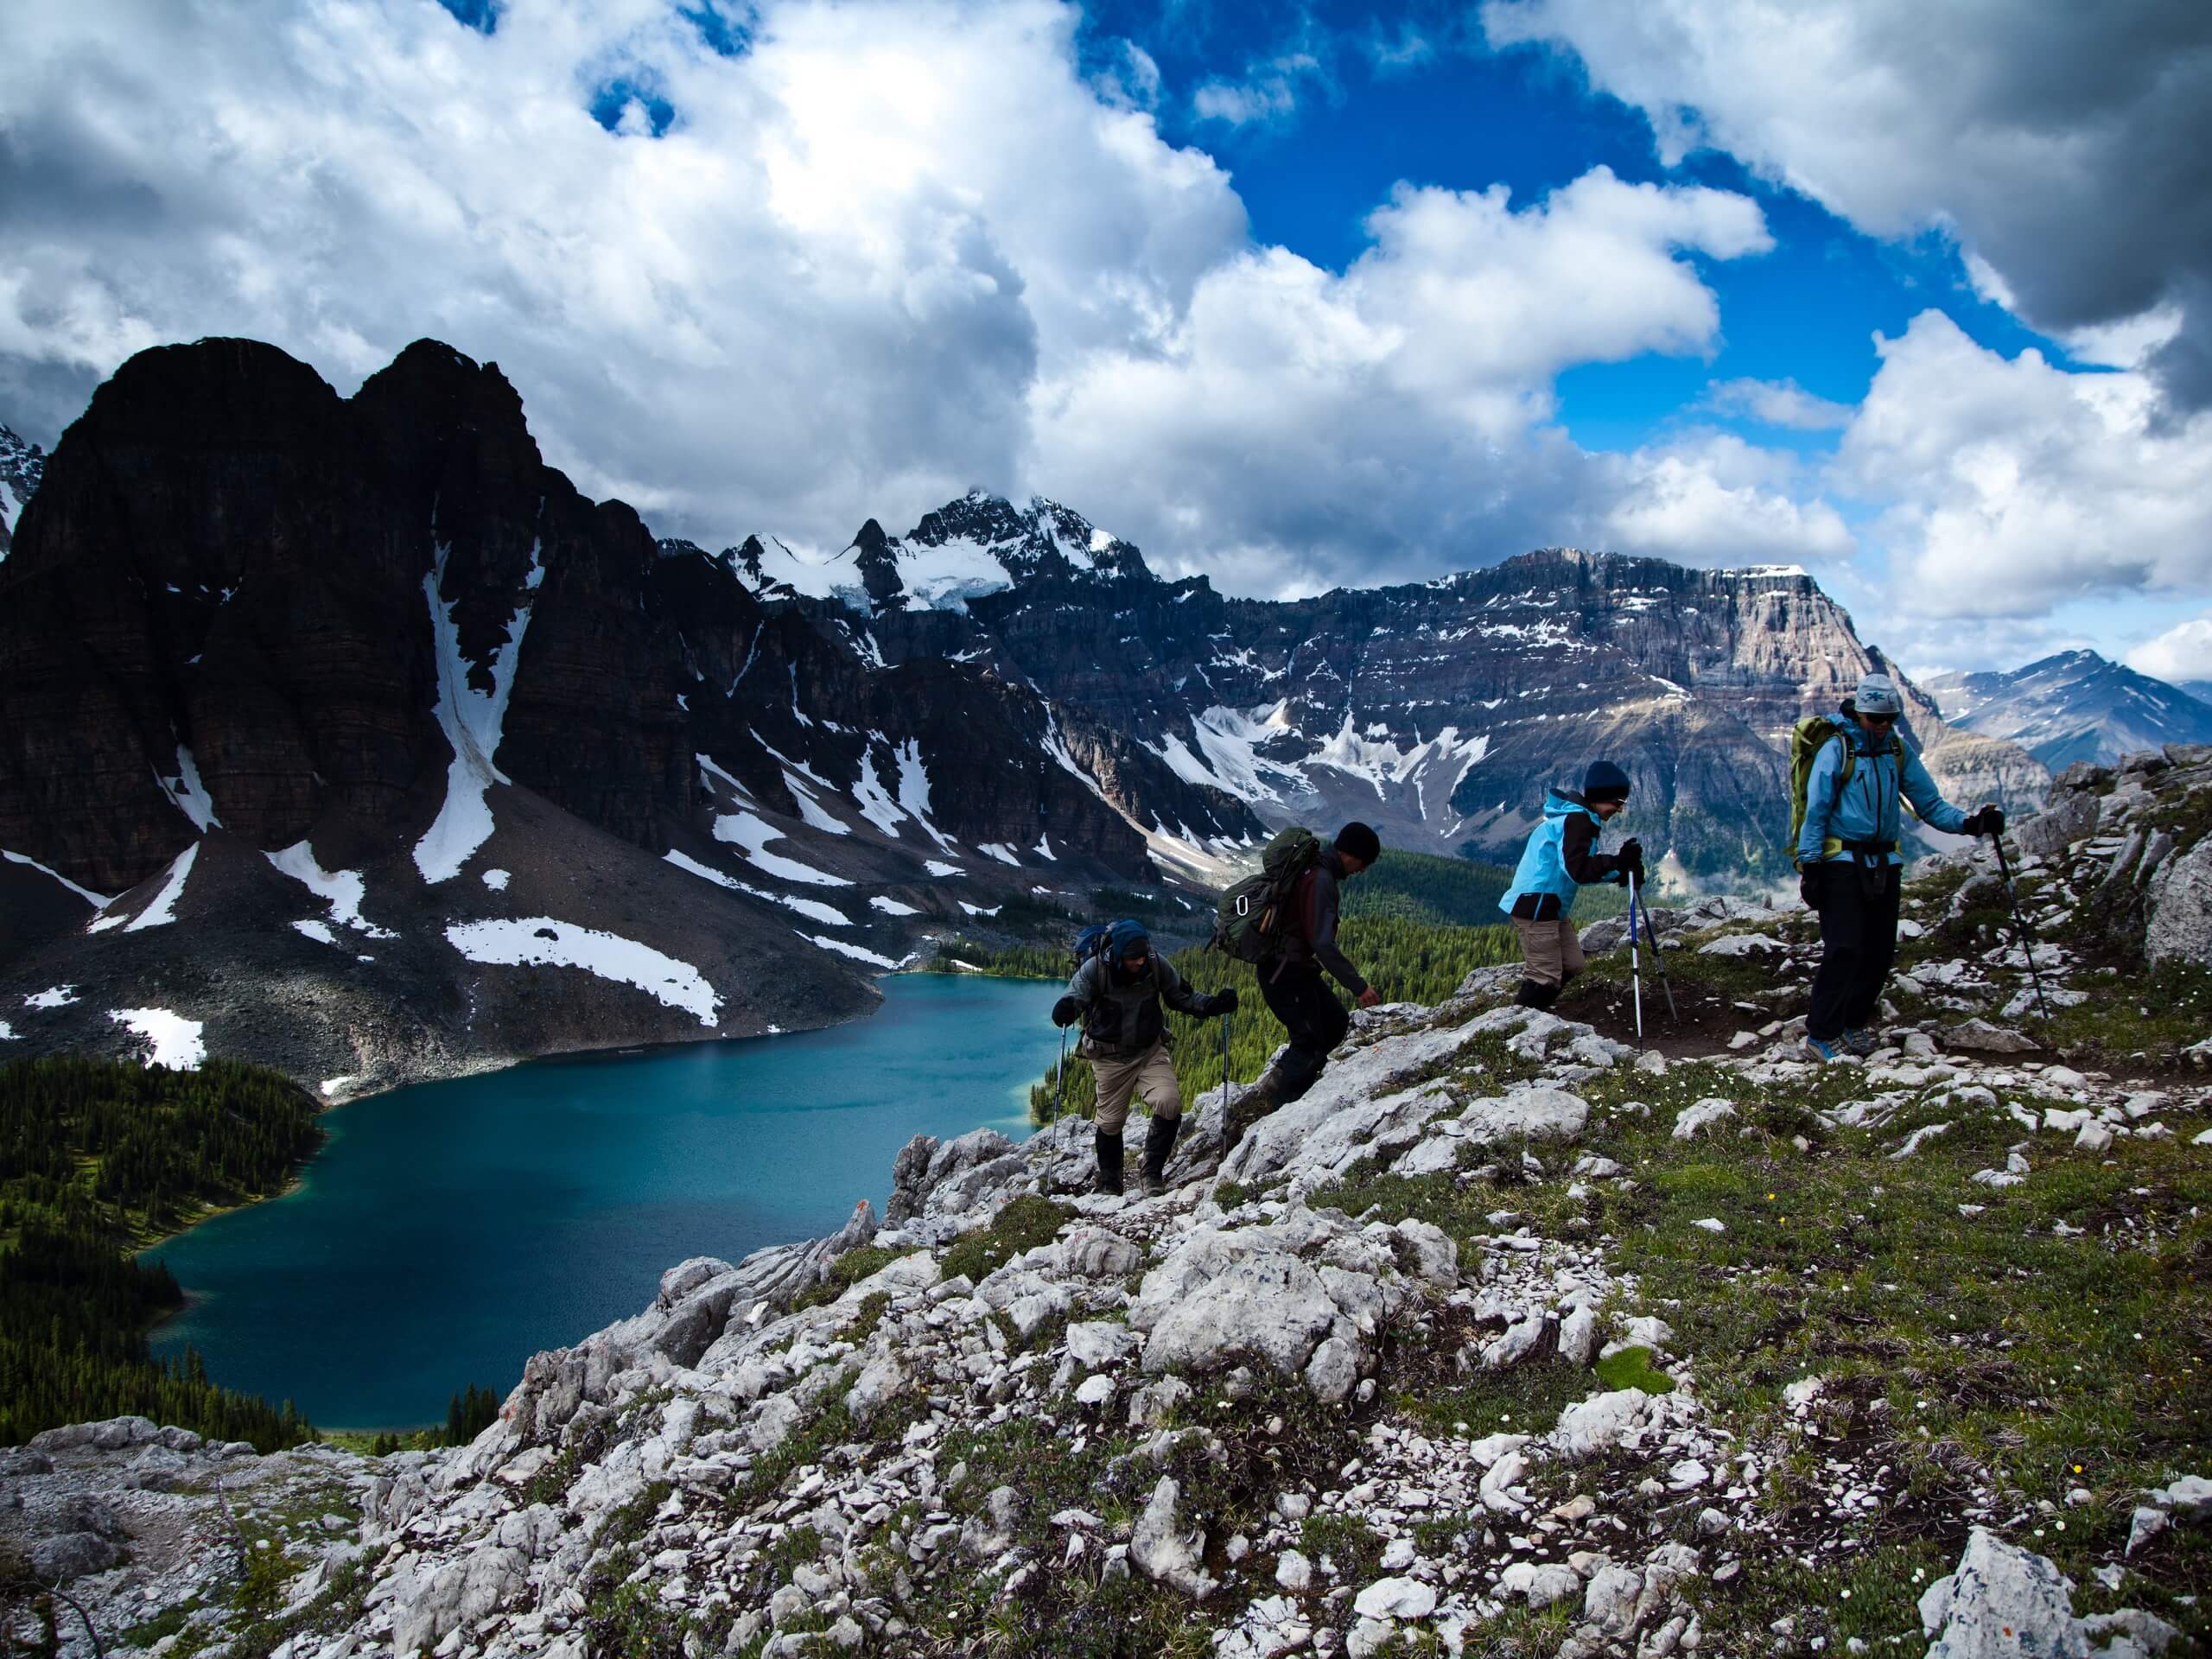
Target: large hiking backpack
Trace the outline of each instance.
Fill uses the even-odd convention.
[[[1850,729],[1847,721],[1828,715],[1815,715],[1800,719],[1792,728],[1789,744],[1789,777],[1791,812],[1787,848],[1794,856],[1808,810],[1810,777],[1816,757],[1830,739]],[[1855,774],[1857,750],[1847,740],[1844,746],[1843,763],[1836,785],[1839,795]],[[1904,750],[1899,729],[1892,727],[1888,753],[1902,760]],[[1840,850],[1841,843],[1832,839],[1823,852]]]
[[[1288,903],[1297,880],[1316,866],[1323,851],[1319,839],[1308,830],[1294,826],[1278,832],[1263,849],[1261,871],[1230,887],[1218,903],[1215,931],[1208,946],[1255,965],[1270,960],[1281,950]]]
[[[1078,932],[1072,944],[1073,971],[1079,971],[1085,963],[1106,951],[1110,943],[1111,924],[1094,923],[1085,926]]]

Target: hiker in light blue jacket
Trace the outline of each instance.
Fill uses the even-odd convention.
[[[1517,1000],[1522,1006],[1544,1009],[1556,998],[1566,982],[1584,969],[1586,959],[1569,915],[1580,885],[1644,880],[1641,842],[1630,838],[1612,855],[1596,852],[1596,842],[1603,824],[1624,809],[1631,787],[1627,773],[1611,761],[1597,760],[1587,768],[1580,794],[1556,787],[1548,791],[1542,822],[1529,835],[1513,880],[1498,906],[1513,919],[1524,955],[1524,975]]]
[[[1975,836],[2002,833],[2005,815],[1993,804],[1970,815],[1944,799],[1916,750],[1904,744],[1896,731],[1903,704],[1896,684],[1886,675],[1867,674],[1842,709],[1846,721],[1816,754],[1807,785],[1805,817],[1796,851],[1802,898],[1820,913],[1823,952],[1814,982],[1805,1045],[1809,1056],[1823,1061],[1872,1052],[1878,1043],[1870,1031],[1895,954],[1901,882],[1902,801],[1936,830]]]

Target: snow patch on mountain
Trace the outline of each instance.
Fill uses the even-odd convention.
[[[162,886],[149,906],[124,925],[124,931],[136,932],[175,922],[175,906],[183,893],[201,843],[196,842],[184,850],[169,866]],[[101,924],[96,923],[93,929],[100,930]]]
[[[728,889],[781,905],[810,918],[830,925],[850,926],[850,918],[828,904],[792,895],[783,894],[753,887],[697,861],[678,850],[672,849],[664,855],[665,861],[696,876]]]
[[[751,812],[716,816],[713,831],[715,840],[736,846],[764,874],[807,884],[829,887],[852,886],[852,881],[789,858],[764,850],[768,842],[785,839],[783,834]]]
[[[223,827],[213,806],[212,798],[200,777],[192,750],[181,744],[176,750],[176,772],[165,778],[156,770],[155,780],[171,803],[203,834],[211,829]]]
[[[782,775],[798,808],[799,817],[810,828],[840,836],[850,834],[850,827],[834,817],[823,807],[813,791],[791,771],[786,769]]]
[[[375,939],[397,938],[398,934],[370,923],[361,913],[365,894],[365,878],[360,872],[342,870],[332,873],[321,868],[308,841],[303,840],[286,849],[264,854],[269,862],[281,873],[307,887],[330,906],[331,921]]]
[[[721,998],[698,969],[634,940],[544,917],[508,920],[487,920],[448,926],[444,933],[448,943],[469,961],[485,964],[575,967],[606,980],[633,985],[666,1005],[691,1014],[709,1030],[716,1025]]]
[[[821,949],[887,970],[895,970],[905,964],[859,945],[826,937],[799,933],[800,937]]]
[[[878,734],[871,733],[869,745],[863,748],[860,761],[860,776],[851,791],[861,816],[883,833],[895,839],[899,837],[898,824],[908,817],[884,787],[874,764],[874,747],[879,744],[890,750],[889,740]]]
[[[169,1010],[155,1007],[110,1010],[110,1020],[128,1028],[149,1043],[144,1065],[181,1071],[197,1071],[207,1058],[203,1022],[186,1019]]]
[[[918,908],[886,896],[877,895],[870,899],[869,903],[871,907],[885,914],[895,917],[914,916],[923,913]]]
[[[440,595],[449,548],[441,543],[423,585],[434,632],[438,684],[435,716],[453,750],[446,798],[435,820],[415,849],[415,859],[426,883],[434,885],[452,878],[493,833],[494,824],[486,797],[491,784],[509,782],[494,764],[531,603],[527,598],[518,607],[488,667],[494,685],[489,692],[476,691],[468,683],[472,664],[461,653],[454,604],[443,602]],[[533,594],[543,581],[542,546],[534,542],[524,589]]]

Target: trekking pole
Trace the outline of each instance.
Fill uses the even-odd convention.
[[[1637,1046],[1641,1049],[1643,1043],[1643,1033],[1641,1013],[1640,974],[1637,920],[1637,892],[1633,872],[1629,872],[1627,877],[1630,902],[1629,934],[1631,958],[1632,993],[1634,998],[1635,1026]]]
[[[1052,1122],[1056,1122],[1064,1103],[1067,1047],[1067,1030],[1063,1027],[1060,1058],[1056,1074],[1056,1094]]]
[[[2001,879],[2012,909],[2015,927],[2015,938],[2024,950],[2041,1014],[2047,1026],[2051,1022],[2034,955],[2035,941],[2032,929],[2029,927],[2022,912],[2011,868],[2005,854],[2002,836],[2000,832],[1992,836],[1999,864]]]
[[[1647,907],[1639,893],[1633,903],[1641,910],[1644,937],[1652,950],[1655,963],[1666,996],[1671,1025],[1679,1027],[1679,1016],[1671,991],[1671,982],[1664,966],[1662,952]]]

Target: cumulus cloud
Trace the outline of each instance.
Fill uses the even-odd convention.
[[[2212,612],[2188,620],[2133,648],[2125,658],[2127,665],[2152,677],[2174,683],[2212,681]]]
[[[1567,538],[1709,561],[1756,548],[1760,560],[1834,554],[1840,524],[1825,510],[1798,511],[1749,474],[1749,445],[1726,454],[1737,475],[1702,491],[1693,475],[1723,454],[1723,446],[1636,459],[1586,454],[1550,425],[1552,377],[1571,363],[1711,350],[1718,340],[1718,307],[1687,257],[1742,257],[1770,245],[1757,206],[1725,191],[1624,183],[1602,168],[1519,211],[1503,188],[1469,193],[1402,186],[1368,220],[1372,245],[1339,276],[1281,249],[1253,250],[1202,278],[1185,315],[1154,353],[1097,351],[1063,374],[1042,375],[1033,403],[1037,468],[1077,501],[1125,498],[1135,528],[1114,527],[1245,591],[1302,591],[1335,581],[1410,580]],[[1693,521],[1717,530],[1720,551],[1697,546],[1687,533]]]
[[[1212,79],[1198,86],[1192,96],[1192,111],[1199,119],[1243,126],[1282,121],[1296,114],[1303,87],[1309,84],[1326,93],[1332,84],[1322,61],[1308,51],[1288,53],[1253,67],[1242,79]]]
[[[1878,523],[1901,601],[1935,616],[2026,616],[2066,600],[2144,588],[2202,591],[2212,585],[2212,411],[2177,421],[2162,418],[2158,390],[2144,372],[2065,373],[2031,348],[2010,359],[1975,344],[1942,312],[1917,315],[1901,337],[1876,339],[1882,365],[1836,453],[1837,477],[1857,495],[1891,504]]]
[[[1548,42],[1578,54],[1595,86],[1644,111],[1669,163],[1700,146],[1724,149],[1878,235],[1897,238],[1932,227],[1955,234],[1971,257],[1976,289],[2065,339],[2167,309],[2182,321],[2149,357],[2164,387],[2185,410],[2212,403],[2212,155],[2204,111],[2212,106],[2212,10],[2199,0],[2130,0],[2110,5],[1923,4],[1920,0],[1811,0],[1782,8],[1764,0],[1485,0],[1482,20],[1494,44]]]
[[[1824,399],[1805,391],[1792,378],[1778,381],[1738,378],[1713,384],[1701,400],[1703,407],[1717,414],[1742,416],[1765,424],[1808,431],[1839,429],[1849,424],[1853,410],[1851,405]]]
[[[1600,519],[1599,544],[1691,564],[1828,563],[1850,558],[1857,545],[1839,512],[1823,499],[1799,500],[1798,466],[1792,458],[1751,446],[1732,435],[1709,432],[1674,445],[1638,450],[1619,464],[1618,495]]]

